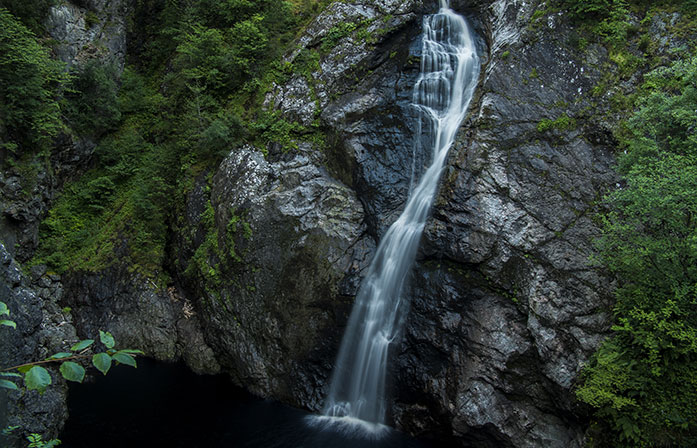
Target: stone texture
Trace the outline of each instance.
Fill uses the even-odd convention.
[[[423,262],[414,275],[414,304],[398,363],[400,396],[394,415],[403,427],[426,434],[436,426],[475,446],[558,447],[583,446],[584,419],[573,398],[572,388],[579,371],[609,330],[611,280],[591,264],[592,240],[599,232],[592,220],[598,199],[617,181],[609,146],[590,143],[589,136],[604,133],[583,119],[584,109],[589,106],[588,92],[602,74],[563,41],[564,31],[553,18],[537,30],[528,26],[532,8],[517,8],[514,2],[493,2],[483,17],[491,23],[487,64],[482,77],[477,101],[470,112],[469,122],[453,148],[450,163],[433,216],[427,226],[422,249]],[[536,130],[542,119],[554,120],[562,116],[579,117],[571,129]],[[441,413],[437,418],[423,416],[423,402],[411,398],[418,390]],[[431,355],[439,361],[433,373]],[[432,419],[432,426],[423,423],[422,418]]]
[[[50,36],[57,41],[55,48],[57,57],[64,62],[69,68],[90,59],[98,58],[107,63],[113,64],[121,71],[125,62],[126,48],[126,25],[128,2],[124,0],[101,1],[84,1],[64,2],[52,7],[46,20],[46,28]]]
[[[352,191],[329,176],[311,160],[314,150],[302,143],[297,153],[275,162],[267,161],[260,152],[251,147],[238,148],[225,159],[213,178],[210,195],[221,248],[231,249],[228,238],[234,238],[234,250],[240,258],[233,262],[220,262],[221,275],[225,277],[221,287],[203,289],[196,304],[204,324],[206,339],[218,354],[222,365],[237,383],[260,395],[269,396],[315,408],[321,404],[333,349],[338,342],[336,312],[337,302],[355,294],[355,277],[364,266],[372,247],[372,240],[365,237],[365,226],[362,222],[363,210]],[[229,224],[233,218],[240,224],[240,230],[230,233]],[[192,195],[190,201],[201,203],[198,195]],[[249,227],[241,231],[244,222]]]
[[[555,14],[538,23],[530,23],[538,2],[497,1],[454,2],[454,7],[470,17],[480,36],[483,70],[476,98],[451,154],[438,201],[426,230],[410,293],[413,306],[402,346],[396,349],[394,422],[406,431],[472,446],[569,447],[582,446],[585,416],[575,403],[572,390],[579,370],[608,332],[611,280],[590,263],[593,237],[599,233],[592,220],[599,197],[616,183],[608,127],[586,116],[590,89],[599,81],[606,56],[598,46],[582,54],[567,45],[563,18]],[[383,11],[371,4],[336,2],[311,25],[289,62],[305,48],[320,51],[319,70],[309,74],[299,74],[267,96],[267,105],[306,125],[318,122],[331,143],[323,155],[303,155],[313,166],[326,166],[328,173],[353,189],[363,206],[366,231],[376,241],[398,214],[408,193],[412,164],[428,164],[427,158],[413,160],[413,119],[410,111],[411,89],[418,70],[420,15],[431,10],[415,1],[387,5]],[[291,302],[310,317],[313,291],[292,287],[274,292],[240,292],[224,297],[230,308],[254,319],[240,319],[233,340],[255,342],[214,346],[249,369],[238,379],[260,394],[316,409],[322,394],[306,395],[310,388],[288,389],[286,383],[305,384],[308,370],[321,391],[346,314],[335,317],[335,334],[316,356],[326,356],[324,364],[313,361],[303,368],[284,360],[270,373],[268,362],[275,352],[294,359],[296,352],[277,341],[314,334],[273,307]],[[268,179],[298,178],[296,173],[276,160],[298,160],[269,148],[271,163],[244,150],[231,154],[214,182],[212,197],[218,223],[226,208],[250,203],[248,219],[253,227],[265,229],[284,206],[268,207],[268,187],[297,210],[296,196],[285,182],[275,184]],[[255,232],[249,247],[267,253],[260,266],[273,266],[276,273],[291,267],[322,276],[325,256],[300,260],[275,255],[283,241],[310,238],[316,228],[291,223],[272,229],[293,228],[294,233],[280,237],[274,231]],[[320,52],[326,31],[341,22],[389,23],[395,16],[398,20],[369,45],[357,40],[358,32],[342,38],[327,54]],[[572,127],[539,131],[540,120],[554,120],[565,115],[574,119]],[[205,315],[203,325],[221,331],[219,311]],[[303,210],[323,209],[319,202],[306,194],[301,202]],[[216,200],[225,188],[231,188],[242,202]],[[253,278],[257,287],[269,280],[240,271],[241,283]],[[327,309],[346,309],[345,301],[326,302]],[[278,383],[274,379],[285,375],[293,379]]]
[[[9,319],[16,323],[17,329],[0,325],[0,367],[5,368],[43,359],[58,351],[65,351],[78,340],[69,314],[62,311],[58,304],[63,292],[59,281],[40,272],[28,279],[23,273],[20,266],[0,241],[0,301],[5,303],[10,310]],[[57,436],[68,416],[66,402],[67,386],[55,367],[47,366],[52,378],[52,384],[42,396],[35,391],[10,391],[0,388],[0,427],[20,426],[7,440],[0,439],[7,447],[26,447],[25,436],[30,433],[39,433],[47,440]],[[23,386],[20,379],[17,386]]]
[[[41,341],[58,341],[49,335],[38,337],[42,322],[58,324],[56,309],[40,314],[54,296],[73,307],[73,322],[82,336],[102,328],[113,332],[120,344],[141,348],[159,359],[183,358],[197,372],[227,371],[233,380],[257,394],[315,410],[321,406],[334,359],[355,292],[379,237],[400,212],[409,189],[412,167],[429,161],[413,153],[411,89],[419,69],[420,17],[437,7],[429,1],[333,2],[306,30],[286,60],[293,63],[304,51],[318,52],[318,67],[275,87],[266,98],[266,107],[325,134],[325,145],[299,140],[297,151],[271,143],[267,148],[235,147],[215,172],[204,172],[196,179],[171,240],[171,270],[182,287],[167,291],[130,270],[127,262],[98,273],[80,273],[64,280],[61,300],[57,280],[36,268],[36,285],[28,289],[19,270],[5,269],[8,287],[0,290],[18,310],[26,307],[27,354],[41,353]],[[453,1],[454,8],[468,16],[479,34],[483,68],[475,100],[453,149],[408,293],[412,308],[402,344],[395,348],[393,385],[396,395],[391,417],[404,431],[476,447],[579,447],[583,444],[584,413],[574,402],[573,387],[580,369],[608,331],[612,281],[590,263],[598,199],[615,183],[609,125],[588,115],[589,93],[598,80],[607,56],[602,48],[591,45],[583,55],[569,45],[563,17],[553,15],[534,23],[530,22],[539,1],[499,0]],[[84,28],[87,9],[110,12],[103,0],[57,7],[55,33],[73,46],[61,56],[73,62],[90,55],[99,33]],[[10,240],[16,229],[29,229],[42,213],[40,205],[32,206],[29,220],[23,199],[4,200],[19,190],[14,173],[1,174],[7,230],[0,238]],[[221,277],[217,288],[186,273],[209,235],[202,222],[211,201],[218,247],[239,257],[207,255],[206,264]],[[355,22],[358,28],[327,49],[322,44],[334,26]],[[537,130],[540,120],[554,120],[564,115],[576,119],[570,129]],[[85,160],[67,143],[64,160]],[[671,17],[661,17],[653,25],[659,32]],[[29,194],[45,205],[41,190]]]
[[[203,340],[199,323],[190,302],[173,287],[166,289],[157,286],[151,280],[131,272],[127,264],[118,264],[96,273],[79,272],[69,275],[65,280],[66,298],[63,302],[71,307],[75,325],[84,337],[92,337],[99,334],[99,330],[111,331],[119,347],[142,349],[148,357],[168,361],[183,359],[192,370],[199,373],[218,373],[220,368],[212,351]]]

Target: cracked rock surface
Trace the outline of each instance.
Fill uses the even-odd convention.
[[[453,7],[470,18],[479,37],[483,68],[475,99],[451,153],[433,215],[427,226],[409,293],[412,307],[401,347],[396,348],[392,384],[396,393],[392,416],[396,425],[407,432],[479,447],[581,447],[586,417],[573,398],[573,387],[580,369],[608,332],[611,280],[589,261],[598,230],[592,219],[600,197],[616,183],[608,127],[587,117],[591,88],[598,82],[606,53],[593,46],[583,55],[569,45],[563,20],[554,14],[534,26],[530,24],[538,2],[501,1],[455,1]],[[222,291],[219,303],[209,297],[203,302],[205,334],[237,380],[257,393],[312,409],[319,408],[356,286],[376,242],[401,211],[407,195],[413,165],[428,164],[427,157],[413,154],[412,86],[419,72],[420,17],[434,7],[414,1],[376,5],[371,2],[335,2],[311,24],[288,62],[308,51],[317,51],[318,64],[307,73],[298,73],[267,95],[266,106],[305,126],[318,125],[328,138],[323,152],[308,144],[296,152],[270,147],[267,159],[251,147],[233,151],[216,174],[211,193],[219,236],[230,217],[227,210],[242,211],[253,231],[250,240],[236,240],[236,248],[245,247],[244,267],[236,271],[239,287]],[[335,48],[322,48],[329,30],[346,21],[357,24],[355,30],[337,41]],[[568,125],[539,130],[541,121],[554,122],[564,116]]]

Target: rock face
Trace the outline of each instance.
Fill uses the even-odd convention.
[[[438,201],[427,229],[409,294],[413,305],[402,345],[395,352],[394,383],[396,398],[392,412],[396,425],[411,433],[460,442],[463,446],[570,447],[583,445],[584,415],[574,402],[572,387],[581,368],[608,331],[611,281],[589,262],[596,229],[591,218],[603,193],[616,182],[608,131],[588,116],[591,88],[601,76],[598,68],[606,56],[599,48],[581,54],[567,43],[568,31],[557,14],[532,22],[537,3],[502,0],[454,3],[454,8],[470,17],[478,31],[484,65],[477,95],[451,154]],[[267,106],[304,125],[319,124],[329,143],[322,154],[308,145],[290,156],[271,146],[268,160],[251,148],[234,150],[215,175],[210,196],[220,240],[232,213],[242,216],[252,230],[250,239],[235,238],[235,249],[244,248],[243,267],[231,270],[239,285],[222,290],[217,304],[212,293],[199,302],[206,337],[233,378],[260,394],[316,410],[320,405],[356,283],[368,261],[372,246],[364,231],[375,241],[396,217],[406,198],[413,166],[429,162],[412,153],[411,89],[418,70],[420,17],[434,8],[417,2],[383,4],[335,2],[300,37],[300,48],[287,58],[291,63],[316,51],[317,66],[276,87],[267,98]],[[355,24],[331,48],[326,48],[327,36],[342,23]]]
[[[57,138],[51,151],[50,164],[41,156],[29,163],[29,169],[15,166],[7,166],[0,175],[0,241],[4,242],[7,250],[21,261],[29,260],[38,244],[38,225],[45,215],[56,193],[66,181],[80,174],[94,151],[95,143],[89,139],[63,134]],[[119,73],[124,68],[126,49],[126,21],[129,11],[128,1],[85,0],[72,2],[63,2],[51,8],[45,22],[47,33],[55,41],[54,50],[58,59],[66,63],[67,69],[76,68],[89,60],[97,59],[107,64],[113,64]]]
[[[616,182],[610,149],[596,142],[603,131],[590,121],[571,119],[569,126],[545,129],[540,122],[558,122],[559,117],[581,117],[590,105],[588,93],[600,77],[599,71],[565,43],[565,30],[551,16],[546,23],[529,25],[533,7],[518,7],[512,2],[493,2],[479,17],[489,24],[488,63],[482,77],[478,102],[470,113],[470,122],[453,148],[450,166],[423,243],[423,261],[414,276],[413,307],[397,366],[400,393],[394,416],[401,426],[416,431],[446,431],[475,446],[582,446],[584,426],[571,391],[578,372],[609,330],[610,280],[590,264],[593,237],[599,233],[591,219],[599,196]]]
[[[126,23],[128,4],[125,0],[108,1],[104,0],[79,0],[71,3],[65,2],[51,8],[49,15],[46,21],[46,28],[51,37],[57,41],[55,48],[56,54],[69,68],[88,59],[98,58],[107,63],[115,64],[119,70],[123,69],[126,51]]]
[[[296,69],[288,82],[275,86],[266,99],[266,107],[309,130],[290,148],[271,143],[268,148],[234,148],[217,170],[197,177],[169,243],[171,270],[182,288],[166,290],[136,273],[125,262],[98,273],[84,273],[59,279],[38,271],[32,287],[12,262],[11,250],[0,251],[7,286],[0,285],[0,299],[23,313],[23,333],[13,334],[9,363],[41,355],[54,339],[36,336],[47,328],[65,328],[67,340],[109,329],[122,346],[142,348],[158,359],[183,358],[196,372],[228,372],[234,381],[258,394],[314,410],[321,408],[339,341],[362,275],[380,237],[404,206],[414,168],[428,163],[428,157],[414,153],[411,90],[419,70],[421,17],[434,11],[435,1],[335,1],[308,27],[287,59]],[[584,415],[574,402],[573,387],[579,371],[607,332],[611,281],[588,261],[597,230],[591,218],[603,193],[616,182],[607,128],[589,115],[591,89],[607,56],[593,46],[583,54],[569,45],[563,18],[555,14],[532,21],[539,1],[453,1],[453,8],[467,16],[477,29],[483,65],[477,94],[451,154],[433,216],[429,222],[408,294],[412,307],[402,344],[394,349],[394,404],[391,414],[396,426],[411,433],[478,447],[578,447],[583,444]],[[93,1],[54,7],[49,24],[62,49],[58,54],[69,64],[78,63],[101,47],[119,63],[123,63],[123,2]],[[17,188],[11,175],[1,175],[3,213],[14,220],[10,231],[0,225],[0,241],[19,241],[17,228],[36,236],[36,224],[52,194],[46,189],[32,192],[36,206],[6,199]],[[92,149],[79,150],[69,141],[62,157],[77,166]],[[72,309],[72,320],[54,305],[60,296]],[[57,421],[65,411],[56,403]],[[54,402],[62,402],[60,384]]]
[[[27,278],[22,272],[20,266],[0,241],[0,301],[7,305],[11,313],[10,317],[17,325],[16,330],[6,326],[0,327],[0,364],[3,368],[43,359],[56,352],[69,350],[70,345],[78,341],[69,313],[64,312],[57,304],[62,297],[63,292],[59,277],[47,274],[40,268],[33,269],[31,278]],[[25,434],[40,433],[47,440],[57,436],[68,416],[66,402],[67,386],[57,370],[49,367],[53,383],[42,396],[36,391],[9,391],[0,388],[0,424],[4,428],[8,426],[20,426],[19,430],[12,433],[8,440],[0,439],[4,446],[26,446]]]
[[[107,330],[112,333],[119,347],[136,348],[143,350],[147,355],[156,359],[168,361],[183,359],[192,370],[198,373],[217,373],[220,369],[213,353],[203,339],[197,317],[192,311],[190,303],[172,287],[167,290],[156,286],[151,280],[130,272],[127,265],[117,265],[96,273],[79,273],[71,275],[64,281],[67,294],[64,302],[70,306],[75,325],[85,337],[93,337],[99,334],[99,330]]]
[[[235,251],[235,257],[207,260],[209,265],[222,265],[220,275],[226,279],[203,289],[197,304],[205,330],[206,339],[219,355],[223,368],[231,373],[233,380],[258,394],[317,408],[321,404],[322,392],[338,336],[335,332],[337,299],[351,306],[346,298],[355,295],[355,277],[364,266],[373,247],[371,238],[365,238],[365,226],[362,222],[363,210],[352,191],[332,178],[311,158],[318,153],[302,143],[296,154],[273,162],[251,147],[240,148],[225,159],[213,178],[210,195],[215,214],[215,237],[225,252]],[[206,210],[198,193],[190,198],[190,205],[200,204],[201,210],[189,214],[192,226]]]

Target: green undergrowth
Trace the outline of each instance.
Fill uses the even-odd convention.
[[[671,64],[649,71],[633,99],[634,111],[624,123],[622,132],[618,133],[623,154],[619,158],[619,170],[626,185],[605,198],[606,213],[600,217],[603,233],[597,241],[600,262],[619,278],[615,298],[613,334],[600,348],[582,374],[577,396],[596,410],[590,433],[590,446],[646,447],[663,446],[695,446],[697,442],[697,222],[697,203],[694,193],[697,189],[697,69],[697,51],[677,56]]]
[[[276,84],[286,82],[295,72],[307,76],[318,68],[318,55],[312,51],[302,54],[294,64],[283,62],[280,57],[290,49],[296,36],[329,1],[229,0],[221,3],[210,0],[160,2],[153,0],[136,0],[129,27],[130,41],[126,68],[118,84],[113,68],[90,61],[72,76],[65,94],[68,102],[63,116],[71,131],[80,136],[89,136],[98,142],[90,169],[81,177],[66,185],[41,227],[39,248],[31,264],[44,263],[57,272],[76,270],[99,270],[127,257],[132,268],[150,277],[161,275],[166,239],[175,215],[182,212],[194,178],[203,172],[213,170],[232,149],[244,143],[250,143],[265,151],[270,146],[293,152],[303,140],[322,148],[323,138],[317,122],[308,127],[288,120],[278,113],[261,108],[266,94]],[[193,257],[196,270],[209,280],[215,280],[215,263],[207,269],[205,265],[214,258],[223,258],[215,243],[218,239],[209,226],[209,236]]]
[[[607,61],[596,67],[603,75],[591,92],[590,107],[576,118],[589,119],[611,124],[617,144],[618,170],[623,179],[621,188],[603,198],[603,213],[596,217],[603,233],[597,240],[597,263],[617,276],[612,335],[603,343],[582,372],[576,391],[577,398],[592,408],[592,418],[586,445],[593,447],[697,447],[697,209],[694,193],[697,189],[697,59],[697,1],[593,0],[561,0],[546,3],[535,17],[530,29],[538,28],[544,16],[562,10],[571,29],[567,43],[597,60],[599,45],[607,51]],[[536,128],[540,132],[575,127],[575,120],[564,115],[552,120],[542,120]]]
[[[39,156],[48,156],[52,141],[65,128],[61,116],[62,102],[59,95],[70,79],[63,71],[63,64],[50,58],[50,50],[42,45],[37,36],[9,11],[0,6],[0,131],[0,168],[19,166],[19,170],[29,168]],[[13,2],[9,5],[22,9],[19,2]]]
[[[225,231],[222,236],[215,221],[215,211],[209,200],[200,218],[199,226],[206,232],[203,242],[199,245],[187,266],[184,273],[188,279],[194,281],[211,297],[215,297],[220,287],[226,284],[236,284],[236,279],[229,275],[232,267],[244,262],[245,252],[238,249],[236,243],[239,237],[248,240],[252,237],[252,231],[250,226],[243,216],[237,214],[234,210],[230,210],[230,217],[225,227]]]
[[[576,120],[564,114],[553,120],[548,119],[544,119],[539,122],[537,126],[538,132],[546,132],[550,130],[558,130],[562,131],[574,129],[576,126]]]

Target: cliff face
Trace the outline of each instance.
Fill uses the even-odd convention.
[[[441,420],[436,423],[478,446],[581,446],[583,428],[570,393],[580,368],[598,346],[609,327],[611,281],[591,264],[592,240],[598,232],[592,220],[598,198],[616,181],[606,135],[599,124],[583,117],[590,106],[590,90],[599,80],[603,53],[597,48],[583,54],[569,46],[568,32],[554,15],[544,24],[530,23],[533,8],[502,1],[491,4],[478,17],[486,22],[488,61],[479,87],[479,99],[454,149],[438,202],[423,242],[423,260],[415,272],[411,315],[396,370],[401,399],[396,406],[396,418],[404,427],[430,429],[423,421]],[[580,117],[565,129],[540,130],[543,120],[554,121],[563,116]],[[433,408],[440,409],[440,416],[434,416]]]
[[[110,330],[122,346],[139,347],[158,359],[184,358],[196,372],[228,372],[234,381],[258,394],[314,410],[320,409],[351,303],[377,242],[406,201],[412,164],[425,162],[413,153],[411,90],[419,70],[421,17],[436,10],[432,2],[396,1],[333,2],[305,31],[287,61],[316,60],[266,96],[266,107],[317,132],[290,149],[271,143],[267,148],[235,147],[216,170],[197,177],[170,237],[171,273],[183,286],[166,290],[130,270],[126,260],[100,272],[53,278],[37,271],[37,280],[64,290],[59,298],[34,301],[35,329],[41,308],[54,301],[73,308],[70,328],[87,337],[99,329]],[[394,350],[394,422],[405,431],[478,446],[582,446],[584,411],[575,407],[572,391],[578,372],[607,332],[611,281],[588,261],[597,229],[592,220],[598,198],[616,182],[607,127],[589,113],[591,91],[607,58],[601,47],[579,51],[570,44],[570,32],[559,15],[533,18],[539,2],[477,0],[452,2],[475,25],[483,66],[477,93],[452,151],[407,293],[412,307],[401,345]],[[105,38],[106,58],[123,65],[125,9],[120,2],[92,2],[101,22],[86,28],[87,9],[68,4],[53,9],[49,23],[61,42],[59,56],[72,65],[91,52],[93,39]],[[41,207],[1,197],[6,210],[31,213],[2,234],[2,240],[18,239],[17,228],[36,241],[36,226],[54,190],[36,191]],[[95,145],[67,143],[63,179],[76,173]],[[219,266],[219,274],[195,278],[189,273],[191,265]],[[13,299],[29,281],[19,279],[0,298],[13,308]],[[36,357],[39,349],[30,347],[20,358]],[[3,251],[4,266],[12,266],[10,251]]]
[[[599,47],[582,53],[569,45],[569,32],[558,15],[532,21],[536,3],[499,2],[459,2],[453,6],[470,18],[477,28],[484,66],[475,101],[451,154],[438,201],[427,229],[409,294],[412,308],[402,344],[395,354],[394,383],[397,395],[393,410],[394,422],[404,430],[486,446],[581,446],[584,429],[582,411],[576,409],[571,390],[580,369],[608,330],[610,280],[591,265],[592,239],[598,232],[591,218],[599,198],[615,182],[608,130],[588,116],[591,89],[598,80],[605,55]],[[307,30],[290,62],[304,51],[317,51],[320,62],[311,73],[297,74],[267,97],[267,107],[281,111],[286,118],[309,124],[317,117],[328,143],[322,152],[308,142],[291,156],[272,146],[266,161],[254,147],[234,150],[215,175],[211,195],[218,235],[224,235],[233,210],[248,222],[252,236],[234,236],[235,248],[245,248],[241,262],[229,271],[239,283],[208,294],[199,304],[206,338],[235,380],[261,394],[313,409],[319,409],[353,295],[379,236],[397,215],[406,198],[413,155],[411,91],[418,70],[420,17],[434,6],[413,2],[351,4],[340,2],[332,4]],[[329,50],[322,47],[326,34],[342,22],[356,25]]]

